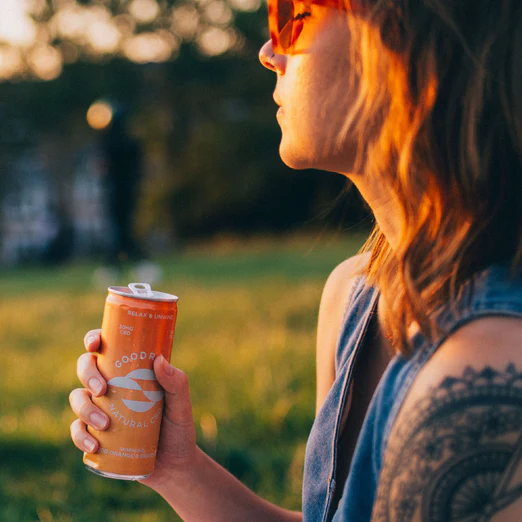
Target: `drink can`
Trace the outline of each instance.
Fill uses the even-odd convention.
[[[107,430],[99,431],[88,425],[88,430],[99,442],[99,450],[94,454],[84,453],[83,461],[89,470],[104,477],[127,480],[140,480],[151,474],[154,469],[164,402],[164,393],[155,377],[152,364],[157,356],[162,355],[170,362],[171,351],[177,314],[177,296],[151,290],[150,285],[143,283],[132,283],[125,287],[109,287],[103,315],[101,335],[101,345],[97,359],[98,369],[107,382],[107,391],[104,396],[92,398],[94,404],[104,411],[111,421]]]

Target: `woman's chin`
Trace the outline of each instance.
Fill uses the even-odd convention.
[[[279,153],[282,161],[289,167],[296,170],[301,170],[311,168],[316,168],[308,155],[300,154],[294,149],[289,148],[291,147],[286,147],[284,141],[282,141],[279,149]]]
[[[354,159],[355,153],[352,151],[346,151],[341,155],[337,155],[332,152],[331,154],[322,154],[318,153],[317,148],[303,146],[301,142],[300,147],[295,147],[293,142],[285,140],[284,135],[279,148],[280,159],[289,167],[296,170],[314,169],[327,171],[337,173],[341,173],[346,176],[350,174],[354,174]]]

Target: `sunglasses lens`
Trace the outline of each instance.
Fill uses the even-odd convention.
[[[293,44],[292,40],[294,9],[294,5],[292,0],[276,0],[275,16],[277,17],[277,32],[281,51],[287,51]]]

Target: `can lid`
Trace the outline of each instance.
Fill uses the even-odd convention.
[[[153,301],[178,302],[178,297],[174,295],[158,291],[152,290],[150,285],[146,283],[131,283],[127,286],[111,286],[108,290],[115,294],[138,299]]]

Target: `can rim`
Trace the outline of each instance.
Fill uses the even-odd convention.
[[[129,283],[129,286],[112,286],[108,287],[108,291],[114,294],[135,299],[149,301],[176,302],[178,301],[178,296],[158,291],[152,290],[147,283]],[[143,288],[144,292],[137,292],[135,288],[139,289]]]

